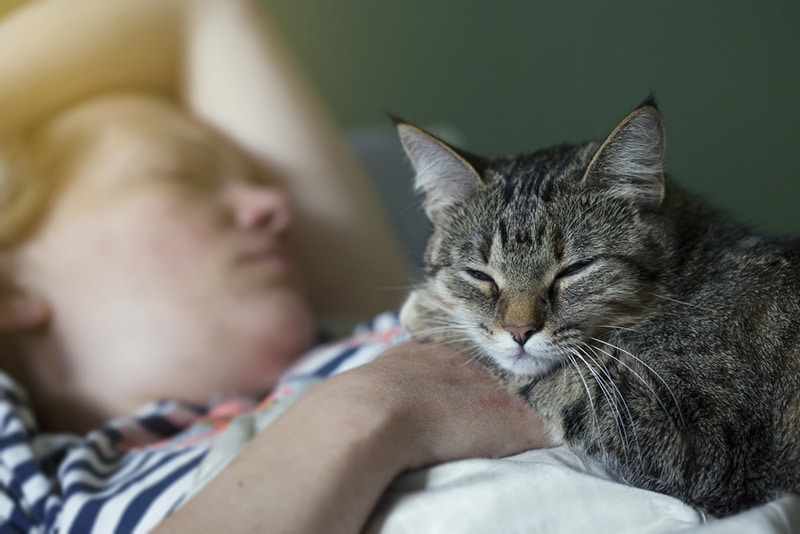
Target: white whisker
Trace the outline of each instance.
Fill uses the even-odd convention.
[[[636,428],[635,420],[626,400],[622,394],[599,354],[596,353],[597,348],[585,343],[581,343],[584,349],[588,349],[595,354],[600,361],[596,360],[584,350],[582,350],[589,358],[599,366],[603,368],[610,385],[615,393],[615,397],[619,399],[621,405],[624,410],[630,425],[637,454],[640,463],[643,467],[643,458]],[[623,429],[619,433],[624,437],[625,449],[624,448],[626,463],[628,460],[627,450],[630,445],[628,434],[625,429],[621,411],[618,407],[614,417],[618,425],[623,425]]]
[[[626,463],[628,460],[628,450],[630,446],[630,439],[619,407],[614,399],[619,399],[619,402],[625,410],[628,419],[630,423],[636,448],[641,462],[641,452],[636,431],[634,420],[627,404],[624,398],[614,382],[607,368],[603,365],[602,361],[598,361],[581,347],[575,347],[582,353],[600,367],[608,380],[608,385],[603,384],[598,376],[595,376],[595,380],[603,391],[612,413],[617,430],[625,446],[623,447]]]
[[[614,330],[618,330],[632,332],[637,333],[640,331],[636,329],[629,327],[620,326],[602,325],[592,325],[592,327],[597,328],[602,328]]]
[[[672,389],[659,373],[652,368],[652,367],[636,356],[622,348],[597,338],[590,338],[593,340],[625,354],[632,358],[644,367],[657,378],[662,383],[669,393],[678,412],[681,424],[686,424],[677,398]],[[609,352],[604,350],[599,347],[594,347],[617,361],[631,371],[648,389],[657,401],[671,422],[672,420],[670,413],[666,406],[652,387],[647,381],[632,368],[620,359]]]
[[[578,372],[580,378],[588,397],[590,408],[592,412],[594,421],[596,428],[598,424],[597,411],[594,405],[592,395],[587,383],[575,359],[575,356],[581,357],[574,353],[570,353],[566,355],[568,356],[570,361]]]
[[[700,305],[683,301],[670,297],[653,293],[651,295],[664,300],[675,303],[707,311],[714,313],[715,310],[701,306]]]

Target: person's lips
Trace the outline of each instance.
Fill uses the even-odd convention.
[[[264,248],[246,252],[240,255],[240,262],[249,266],[262,266],[266,268],[283,271],[289,271],[291,264],[287,255],[280,247],[266,247]]]
[[[252,241],[248,243],[240,243],[235,254],[236,264],[258,278],[289,285],[301,289],[305,287],[302,273],[283,243],[273,241],[267,242]]]

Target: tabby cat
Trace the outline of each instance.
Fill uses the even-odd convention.
[[[425,194],[424,207],[434,228],[425,253],[425,278],[404,303],[400,319],[419,340],[456,345],[490,368],[507,387],[520,395],[543,416],[554,439],[602,463],[612,477],[632,485],[672,495],[716,515],[728,515],[800,488],[800,239],[764,237],[728,220],[665,178],[663,171],[664,137],[661,114],[651,99],[630,113],[601,144],[563,145],[516,157],[483,158],[455,148],[414,126],[398,121],[398,134],[416,172],[416,187]]]

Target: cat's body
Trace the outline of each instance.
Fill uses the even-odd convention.
[[[722,217],[662,177],[663,135],[659,113],[649,102],[631,113],[602,145],[562,146],[515,158],[481,159],[458,151],[410,125],[398,124],[401,139],[417,172],[417,186],[426,192],[426,210],[435,228],[426,253],[426,279],[406,301],[400,318],[421,339],[455,344],[485,363],[512,390],[521,394],[546,420],[554,439],[602,462],[610,474],[633,485],[669,494],[717,515],[725,515],[800,489],[800,240],[760,237]]]

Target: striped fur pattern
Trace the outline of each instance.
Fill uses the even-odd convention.
[[[455,345],[489,367],[507,387],[523,396],[546,420],[553,439],[603,463],[610,475],[629,484],[673,495],[714,515],[727,515],[800,488],[800,240],[763,237],[729,221],[666,179],[663,173],[664,136],[661,115],[650,100],[629,114],[603,143],[555,147],[516,157],[482,158],[457,149],[405,122],[396,127],[416,174],[416,187],[422,192],[433,230],[425,256],[425,279],[409,294],[400,318],[419,340]]]

